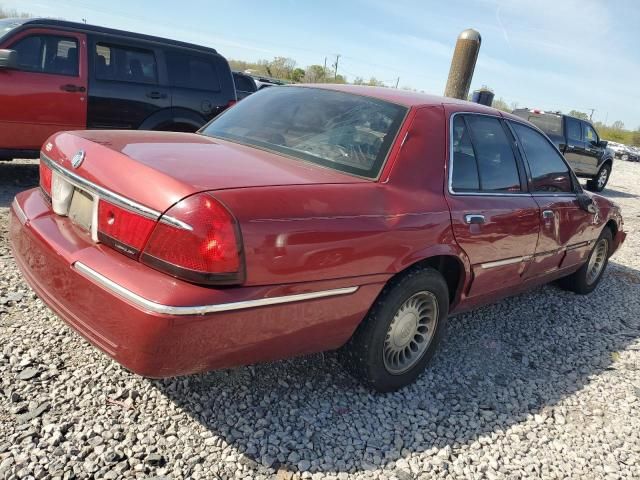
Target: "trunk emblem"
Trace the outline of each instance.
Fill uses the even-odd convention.
[[[85,153],[83,150],[79,150],[72,158],[71,160],[71,164],[73,168],[78,168],[81,164],[85,158]]]

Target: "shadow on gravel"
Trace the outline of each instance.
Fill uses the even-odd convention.
[[[37,162],[29,163],[22,163],[7,161],[0,161],[0,208],[4,208],[9,207],[15,195],[21,191],[37,186],[39,182],[39,167]]]
[[[577,296],[550,285],[450,319],[447,339],[427,371],[416,384],[396,393],[383,395],[366,390],[345,373],[333,354],[323,355],[183,378],[153,382],[159,389],[213,434],[222,438],[240,452],[239,461],[262,472],[265,466],[291,471],[352,472],[383,466],[398,472],[409,467],[403,462],[411,453],[449,447],[453,456],[459,446],[471,443],[487,435],[503,435],[506,429],[543,410],[550,415],[556,403],[586,386],[591,378],[611,369],[628,368],[616,361],[613,352],[625,349],[640,336],[640,272],[612,262],[598,290],[589,296]],[[435,470],[449,469],[449,457],[433,457]],[[585,421],[585,413],[576,411],[574,421]],[[233,471],[220,471],[221,476],[233,476]]]
[[[605,188],[600,194],[608,198],[636,198],[639,196],[635,194],[622,191]]]

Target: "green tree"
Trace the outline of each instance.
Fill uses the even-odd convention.
[[[295,82],[301,82],[303,79],[305,75],[305,70],[304,70],[300,68],[296,68],[292,71],[291,76],[291,80]]]
[[[355,77],[353,81],[353,84],[356,85],[365,85],[365,82],[362,77]]]
[[[619,131],[624,130],[624,124],[622,121],[618,120],[611,125],[611,126],[614,130],[618,130]]]
[[[493,102],[492,103],[492,107],[505,112],[509,112],[509,113],[513,110],[505,100],[501,97],[497,99],[494,98]]]
[[[323,66],[315,64],[308,66],[305,70],[305,74],[303,80],[306,83],[322,83],[326,81],[325,76],[325,70]]]
[[[585,120],[589,120],[589,116],[586,113],[575,110],[571,110],[568,114],[570,116]]]
[[[378,80],[374,77],[370,77],[369,82],[368,80],[367,85],[372,86],[385,86],[383,81]]]

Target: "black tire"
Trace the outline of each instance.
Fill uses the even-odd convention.
[[[608,260],[611,250],[613,238],[611,230],[606,226],[602,232],[589,255],[588,259],[582,267],[574,273],[568,276],[563,278],[558,281],[560,287],[566,290],[579,294],[587,294],[592,292],[599,284],[608,264]],[[592,257],[597,254],[599,246],[603,240],[606,240],[606,250],[602,266],[596,278],[590,280],[589,273]]]
[[[444,333],[448,314],[449,298],[447,284],[439,271],[429,268],[412,271],[390,282],[383,290],[365,318],[351,339],[343,349],[343,357],[354,376],[367,385],[380,392],[394,391],[411,383],[423,372],[434,353]],[[410,352],[408,356],[415,355],[415,362],[406,371],[391,373],[386,365],[389,357],[384,355],[386,346],[390,340],[391,324],[399,310],[415,298],[425,298],[432,306],[434,301],[437,308],[431,308],[429,322],[434,322],[433,329],[424,327],[429,336],[429,341],[418,340],[425,349],[419,353]],[[418,333],[416,328],[415,337],[407,336],[408,341],[413,345],[418,336],[425,337],[424,333]],[[402,332],[402,327],[398,327],[398,331]],[[414,348],[409,346],[400,348]]]
[[[604,163],[601,167],[595,177],[587,181],[586,186],[588,190],[596,192],[601,192],[606,186],[608,182],[610,176],[611,170],[611,163]]]

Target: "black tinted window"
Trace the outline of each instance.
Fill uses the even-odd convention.
[[[213,59],[203,56],[197,56],[175,51],[166,51],[169,80],[172,86],[212,91],[221,91],[219,75]]]
[[[527,118],[531,123],[535,125],[543,131],[549,135],[562,135],[562,117],[558,115],[548,114],[546,115],[531,115]]]
[[[466,120],[469,127],[478,169],[480,190],[491,192],[517,192],[521,190],[519,176],[515,157],[509,140],[499,119],[493,117],[478,115],[466,115]]]
[[[131,48],[101,43],[97,43],[95,52],[94,63],[95,75],[97,79],[139,83],[157,83],[157,67],[154,53],[149,50]]]
[[[532,129],[521,124],[511,123],[519,139],[520,144],[530,168],[532,177],[532,190],[535,192],[571,192],[572,188],[571,175],[567,166],[557,151],[544,136]]]
[[[462,116],[458,115],[454,121],[452,136],[453,161],[452,168],[452,187],[455,192],[476,191],[480,189],[477,165],[474,151],[472,146],[469,132]]]
[[[79,61],[78,52],[78,42],[73,38],[50,35],[32,35],[19,40],[14,44],[10,48],[16,51],[18,56],[18,66],[21,70],[44,73],[73,76],[78,76]]]
[[[566,135],[568,140],[572,140],[578,142],[582,141],[582,136],[580,122],[579,120],[570,117],[566,117]]]
[[[235,84],[236,90],[248,92],[256,92],[256,87],[254,81],[250,77],[243,75],[234,73],[233,75]]]

